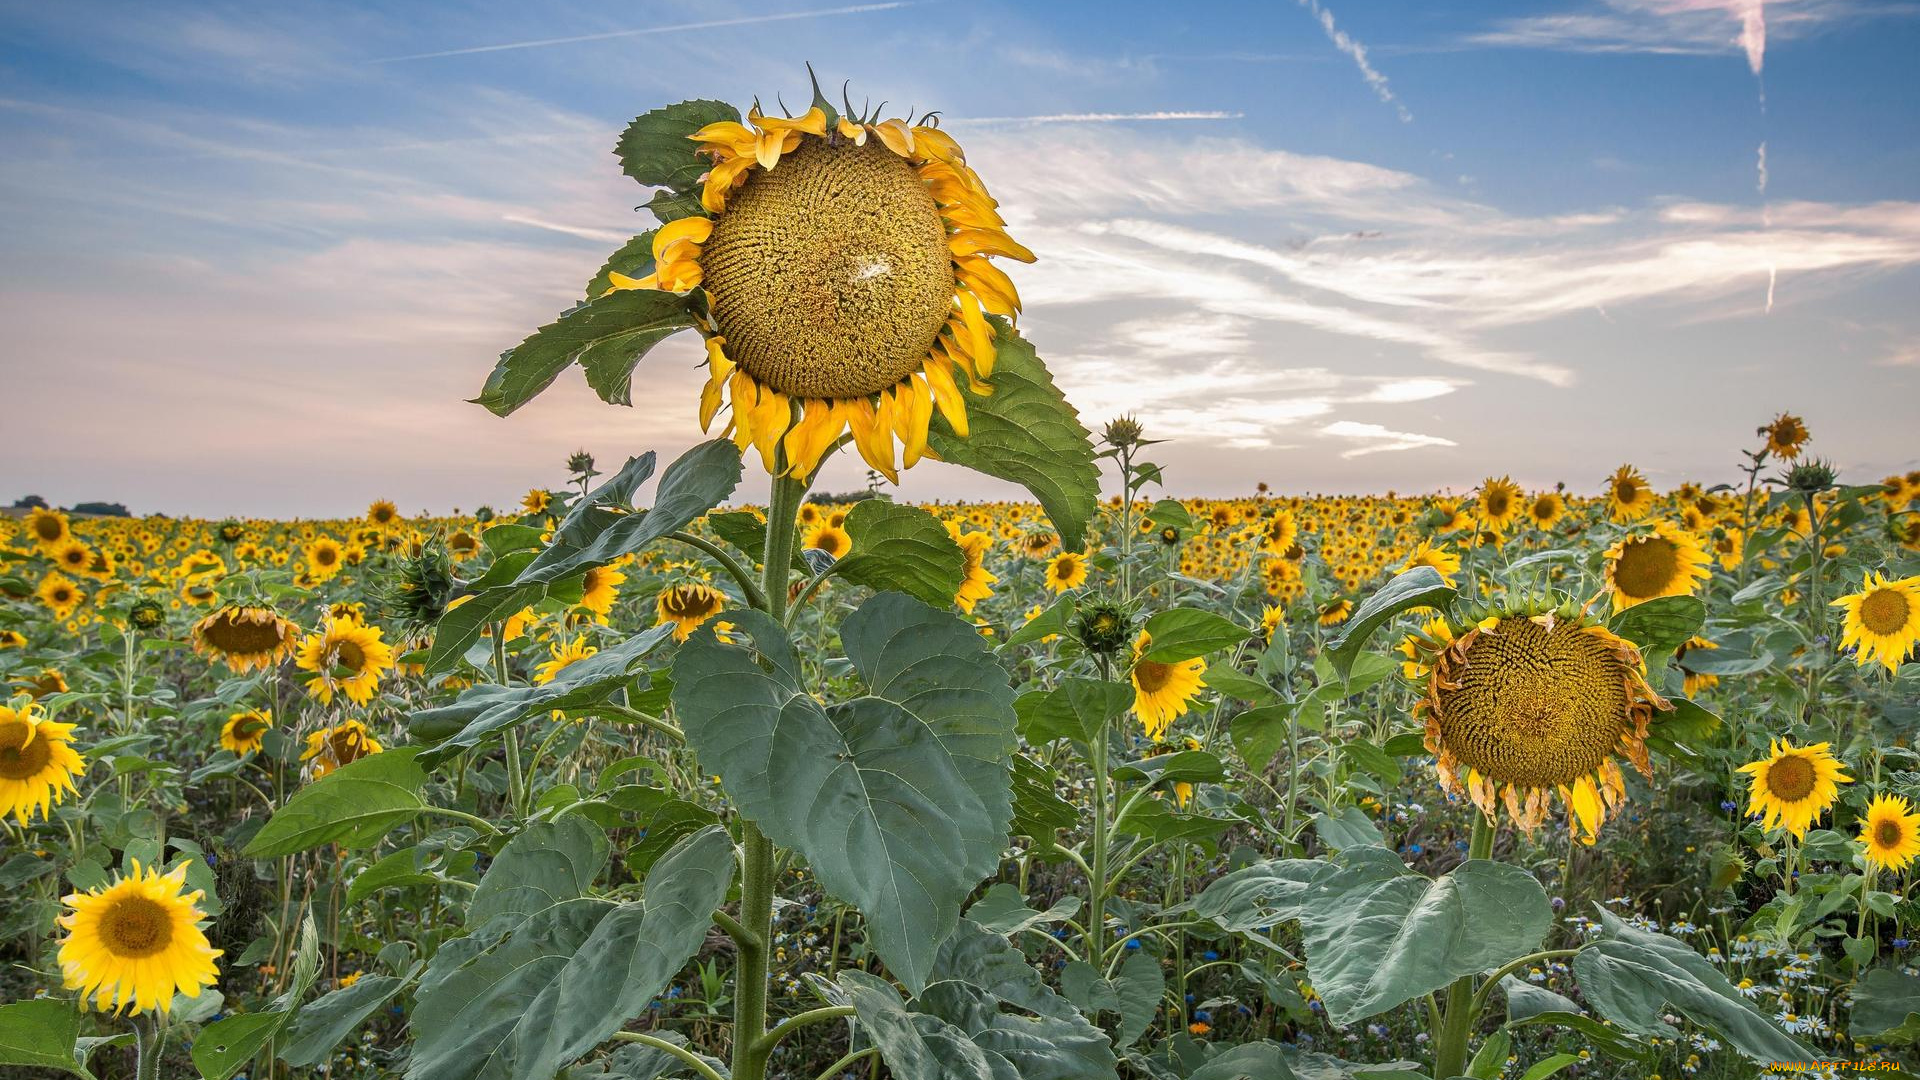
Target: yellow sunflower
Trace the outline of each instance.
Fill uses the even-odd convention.
[[[1476,496],[1474,511],[1480,525],[1484,529],[1498,533],[1505,532],[1508,526],[1517,519],[1523,510],[1520,487],[1507,476],[1485,479]]]
[[[1261,635],[1264,640],[1271,641],[1275,632],[1280,628],[1284,621],[1284,609],[1278,605],[1264,605],[1261,620]]]
[[[42,580],[36,591],[36,596],[52,613],[57,620],[66,620],[84,602],[85,596],[75,581],[56,570],[48,573]]]
[[[1136,638],[1130,680],[1135,690],[1134,710],[1148,736],[1156,743],[1163,740],[1173,719],[1185,714],[1205,684],[1202,675],[1207,664],[1201,657],[1166,664],[1145,659],[1144,655],[1151,645],[1150,636],[1143,630]]]
[[[1548,491],[1535,496],[1527,505],[1526,514],[1529,520],[1537,527],[1543,530],[1550,530],[1564,515],[1566,508],[1564,497],[1555,491]]]
[[[52,561],[65,572],[85,573],[94,560],[94,552],[85,543],[71,537],[53,546],[49,554]]]
[[[85,759],[69,745],[76,725],[59,723],[45,718],[31,698],[16,698],[10,703],[0,703],[0,817],[10,813],[23,826],[29,822],[29,810],[45,819],[50,806],[63,802],[66,793],[78,793],[74,780],[85,773]]]
[[[355,704],[365,705],[374,697],[384,673],[396,666],[392,647],[383,641],[381,628],[365,625],[353,616],[329,619],[300,643],[296,659],[297,667],[316,676],[306,683],[308,694],[329,705],[336,693],[342,693]]]
[[[1612,594],[1613,611],[1617,612],[1658,597],[1692,595],[1700,583],[1711,576],[1709,557],[1696,537],[1665,521],[1659,521],[1648,531],[1625,536],[1611,546],[1605,554],[1605,589]]]
[[[211,947],[201,927],[206,915],[197,906],[204,893],[186,890],[186,861],[165,875],[134,860],[131,876],[117,876],[112,884],[62,898],[71,910],[57,921],[68,932],[57,952],[65,987],[81,991],[81,998],[100,1010],[169,1011],[175,994],[197,999],[202,989],[219,980],[215,959],[223,953]]]
[[[949,523],[949,529],[962,551],[964,559],[964,577],[954,602],[964,612],[971,613],[977,602],[992,595],[992,585],[1000,579],[985,568],[985,558],[992,545],[992,536],[983,532],[961,533],[956,525]]]
[[[1454,576],[1461,568],[1461,558],[1443,545],[1436,545],[1430,540],[1422,540],[1401,567],[1402,572],[1418,566],[1427,566],[1436,570],[1448,585],[1456,584]]]
[[[1810,440],[1810,435],[1802,419],[1794,415],[1782,411],[1773,421],[1759,429],[1757,433],[1766,437],[1766,450],[1778,457],[1790,459],[1797,458],[1804,444]]]
[[[395,525],[400,519],[400,515],[396,505],[389,500],[381,499],[371,503],[366,513],[365,517],[368,522],[378,528],[384,529]]]
[[[1611,809],[1625,798],[1624,782],[1615,755],[1623,756],[1644,774],[1651,773],[1645,740],[1653,711],[1672,707],[1648,684],[1637,648],[1572,610],[1531,614],[1516,612],[1488,617],[1429,654],[1424,646],[1410,652],[1410,664],[1430,668],[1417,713],[1425,717],[1425,746],[1437,756],[1440,783],[1449,792],[1465,792],[1491,821],[1499,798],[1518,827],[1530,834],[1545,820],[1553,792],[1568,809],[1568,827],[1592,844]]]
[[[67,515],[59,511],[42,507],[31,510],[26,517],[24,525],[25,534],[33,540],[43,552],[52,552],[57,545],[67,540],[71,535],[70,523]]]
[[[322,779],[336,769],[363,758],[384,752],[384,748],[360,721],[349,719],[335,725],[310,733],[300,760],[308,762],[314,780]]]
[[[521,506],[524,515],[536,515],[546,513],[552,499],[550,493],[542,489],[535,488],[529,490],[523,498]]]
[[[837,560],[847,554],[851,547],[850,535],[841,527],[823,517],[814,524],[806,528],[802,541],[802,548],[821,551],[831,556]]]
[[[685,641],[695,629],[719,613],[725,607],[725,595],[718,590],[704,584],[688,583],[669,587],[659,594],[656,601],[657,615],[656,625],[673,624],[675,628],[673,634],[676,641]]]
[[[338,574],[346,562],[346,551],[340,543],[332,538],[323,536],[315,539],[305,547],[306,568],[308,573],[315,581],[324,582]]]
[[[552,682],[566,667],[597,654],[597,648],[588,644],[584,635],[579,635],[569,640],[563,639],[552,642],[549,646],[550,659],[537,666],[533,680],[537,686]]]
[[[1621,465],[1608,480],[1606,496],[1610,519],[1616,522],[1628,523],[1640,520],[1652,510],[1656,497],[1642,474],[1631,465]]]
[[[255,709],[231,714],[222,726],[219,745],[235,754],[241,756],[258,751],[263,747],[265,734],[275,724],[270,710]]]
[[[292,654],[298,646],[300,633],[298,626],[268,608],[230,604],[199,620],[192,628],[190,635],[194,651],[203,657],[224,662],[233,672],[244,673],[257,668],[263,670],[278,664]]]
[[[1319,625],[1325,627],[1335,626],[1345,622],[1350,617],[1354,606],[1349,598],[1337,597],[1320,606],[1316,616]]]
[[[1045,585],[1051,592],[1060,593],[1079,587],[1088,579],[1088,560],[1085,554],[1078,552],[1061,552],[1050,559],[1045,569]]]
[[[1834,600],[1832,605],[1845,610],[1842,646],[1855,650],[1855,662],[1861,667],[1877,661],[1892,674],[1920,643],[1920,576],[1888,581],[1879,571],[1864,576],[1862,591]]]
[[[610,613],[618,595],[618,587],[627,580],[628,576],[611,566],[596,566],[587,571],[582,582],[582,596],[578,606],[604,620]]]
[[[1852,782],[1852,778],[1842,772],[1844,765],[1829,752],[1829,743],[1824,742],[1797,748],[1790,740],[1774,739],[1768,757],[1739,767],[1739,771],[1749,774],[1750,792],[1749,815],[1765,814],[1763,825],[1767,829],[1783,826],[1795,837],[1803,837],[1816,819],[1828,810],[1838,797],[1838,784]]]
[[[1444,617],[1436,617],[1429,620],[1416,630],[1408,630],[1397,649],[1406,658],[1402,663],[1402,674],[1411,681],[1425,678],[1431,670],[1433,656],[1450,642],[1453,637],[1450,626]]]
[[[1858,840],[1864,846],[1863,857],[1870,869],[1900,872],[1920,854],[1920,814],[1915,814],[1907,798],[1883,793],[1871,801],[1864,816],[1860,819]]]
[[[712,161],[701,191],[702,214],[663,224],[652,240],[656,271],[639,280],[611,274],[612,289],[703,290],[711,316],[706,335],[709,375],[699,410],[703,429],[730,400],[730,434],[742,450],[754,445],[768,470],[808,476],[846,430],[868,465],[897,483],[895,441],[901,444],[900,466],[910,467],[927,453],[928,424],[936,408],[961,438],[969,431],[958,379],[984,394],[995,361],[997,331],[988,314],[1014,319],[1020,307],[1016,290],[990,257],[1033,261],[1032,253],[1009,238],[994,201],[952,137],[931,122],[833,117],[818,103],[796,119],[770,118],[753,109],[747,123],[712,123],[690,136]]]

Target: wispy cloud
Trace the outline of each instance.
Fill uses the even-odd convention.
[[[1459,443],[1443,437],[1391,430],[1379,424],[1342,420],[1321,427],[1320,434],[1330,437],[1358,441],[1362,444],[1342,452],[1341,457],[1350,459],[1377,453],[1409,450],[1433,447],[1455,447]]]
[[[892,0],[888,2],[854,5],[836,8],[751,16],[538,39],[424,52],[370,59],[368,63],[385,64],[612,40],[617,39],[820,18],[873,13],[911,7],[921,0]]]
[[[1311,11],[1336,49],[1351,58],[1364,79],[1383,103],[1392,105],[1402,122],[1411,122],[1412,114],[1395,96],[1386,77],[1376,70],[1369,61],[1366,47],[1337,27],[1333,14],[1317,0],[1299,0],[1301,6]]]
[[[1762,73],[1768,38],[1791,41],[1840,24],[1914,12],[1913,5],[1840,0],[1687,0],[1605,0],[1582,9],[1498,20],[1485,29],[1465,34],[1461,41],[1473,45],[1600,53],[1711,54],[1742,53],[1755,76]]]
[[[1198,121],[1236,120],[1245,117],[1243,112],[1218,110],[1186,111],[1166,111],[1115,113],[1069,113],[1023,116],[965,117],[942,121],[945,126],[956,127],[1008,126],[1055,124],[1101,124],[1135,122]]]

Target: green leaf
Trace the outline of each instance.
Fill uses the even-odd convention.
[[[597,825],[581,817],[568,817],[556,822],[530,824],[506,843],[489,866],[468,904],[465,920],[469,927],[480,928],[498,916],[509,916],[517,920],[585,894],[609,856],[609,840]]]
[[[1185,532],[1192,529],[1194,525],[1193,519],[1184,504],[1174,499],[1161,499],[1154,503],[1145,516],[1158,527],[1170,525]]]
[[[1669,596],[1652,599],[1635,605],[1612,617],[1608,628],[1614,633],[1634,643],[1649,657],[1669,653],[1697,633],[1706,619],[1706,604],[1701,598],[1690,596]]]
[[[1257,706],[1283,706],[1291,710],[1291,703],[1283,703],[1279,694],[1263,680],[1240,672],[1222,657],[1207,666],[1202,679],[1208,688],[1228,697],[1248,702]]]
[[[932,982],[961,981],[982,988],[1003,1002],[1036,1014],[1069,1018],[1078,1016],[1074,1006],[1051,989],[1021,951],[1003,936],[984,927],[970,918],[963,918],[956,929],[942,945],[934,964]]]
[[[1503,1029],[1496,1029],[1483,1043],[1470,1062],[1466,1075],[1471,1080],[1499,1080],[1507,1065],[1507,1059],[1512,1043],[1511,1036]]]
[[[1041,641],[1050,636],[1068,633],[1077,606],[1072,596],[1062,595],[1036,616],[1028,620],[1006,638],[1003,648]]]
[[[1113,1080],[1117,1063],[1108,1036],[1078,1015],[1045,1014],[1034,1016],[1005,1012],[999,1007],[1004,1001],[985,988],[959,981],[944,981],[933,984],[913,1000],[916,1016],[934,1016],[962,1032],[977,1046],[1011,1064],[1015,1076],[1037,1080]]]
[[[1080,897],[1064,896],[1043,913],[1032,909],[1014,884],[1001,882],[989,887],[979,900],[967,909],[965,918],[997,934],[1008,935],[1046,925],[1051,925],[1072,917],[1081,907]]]
[[[1348,806],[1337,817],[1322,813],[1314,816],[1315,829],[1323,845],[1335,850],[1369,846],[1386,847],[1384,837],[1372,819],[1356,807]]]
[[[1399,574],[1364,601],[1343,626],[1341,636],[1328,644],[1325,654],[1343,681],[1347,678],[1359,653],[1376,630],[1402,612],[1418,608],[1444,609],[1457,593],[1433,567],[1419,566]]]
[[[976,1045],[964,1032],[940,1019],[910,1012],[890,984],[863,971],[851,970],[839,972],[837,982],[850,998],[866,1037],[876,1046],[891,1075],[901,1080],[1020,1080],[1021,1074],[1003,1058]]]
[[[665,187],[678,193],[692,190],[710,166],[710,160],[696,153],[697,145],[689,137],[709,124],[725,121],[739,122],[741,117],[738,109],[726,102],[702,99],[685,101],[642,114],[634,119],[623,132],[614,152],[621,162],[623,172],[643,185]]]
[[[642,289],[612,292],[577,306],[503,354],[474,401],[499,416],[507,416],[540,394],[570,365],[579,361],[595,391],[608,403],[629,404],[629,385],[633,367],[660,340],[695,324],[683,297],[658,290]]]
[[[421,869],[421,850],[416,844],[390,853],[352,877],[345,896],[345,904],[352,905],[383,889],[436,883],[439,879],[434,874]]]
[[[1361,847],[1344,850],[1334,861],[1338,869],[1315,879],[1301,917],[1310,977],[1335,1024],[1354,1023],[1441,988],[1463,976],[1492,969],[1537,950],[1553,920],[1545,892],[1533,876],[1520,868],[1489,860],[1469,860],[1436,880],[1409,871],[1394,852],[1384,848]]]
[[[1672,1037],[1676,1030],[1662,1018],[1670,1009],[1713,1031],[1754,1062],[1806,1061],[1818,1055],[1778,1026],[1743,997],[1711,963],[1682,941],[1632,926],[1601,907],[1602,937],[1582,950],[1572,961],[1579,988],[1592,1009],[1626,1030],[1642,1035]]]
[[[1020,752],[1013,757],[1012,784],[1014,812],[1012,831],[1035,841],[1037,853],[1043,856],[1055,849],[1055,839],[1059,830],[1071,828],[1079,822],[1080,816],[1076,807],[1058,795],[1056,789],[1057,773]]]
[[[1513,976],[1509,975],[1502,978],[1499,985],[1506,997],[1509,1021],[1523,1020],[1547,1012],[1564,1012],[1577,1014],[1582,1011],[1577,1003],[1564,996]]]
[[[715,909],[724,902],[735,872],[734,847],[724,828],[716,825],[688,837],[658,861],[646,878],[642,901],[618,905],[604,915],[565,963],[508,1024],[475,1025],[474,1038],[464,1042],[479,1059],[497,1062],[500,1074],[519,1080],[549,1080],[561,1068],[582,1057],[640,1014],[703,945]],[[492,1014],[486,1003],[475,1002],[462,1015]],[[491,1067],[473,1075],[495,1075]]]
[[[1212,1058],[1189,1076],[1187,1080],[1297,1080],[1297,1075],[1290,1066],[1279,1044],[1268,1041],[1262,1041],[1234,1046]]]
[[[630,506],[638,482],[627,479],[626,470],[593,493],[570,513],[556,533],[553,544],[534,559],[520,575],[518,583],[546,585],[607,564],[693,522],[732,494],[742,475],[739,450],[727,439],[714,439],[693,446],[663,471],[651,509],[639,513]]]
[[[1869,1042],[1911,1043],[1920,1038],[1920,978],[1892,968],[1883,967],[1871,970],[1856,985],[1848,1032],[1856,1041]]]
[[[1120,1022],[1116,1030],[1114,1043],[1117,1047],[1124,1048],[1134,1045],[1151,1025],[1158,1012],[1166,987],[1159,960],[1144,950],[1129,954],[1112,982],[1117,999]]]
[[[717,773],[734,803],[776,843],[802,853],[826,890],[862,909],[875,950],[908,986],[923,986],[934,952],[958,920],[960,903],[997,866],[1012,812],[1008,764],[1014,748],[1014,712],[1007,674],[969,623],[899,593],[879,593],[841,625],[842,646],[869,693],[849,701],[824,707],[802,688],[798,656],[782,628],[756,611],[736,615],[737,633],[752,638],[753,648],[720,644],[706,627],[684,643],[674,665],[674,707],[704,770]]]
[[[1224,875],[1213,882],[1198,895],[1173,911],[1189,910],[1231,932],[1264,932],[1277,924],[1298,919],[1304,910],[1315,880],[1333,871],[1334,865],[1322,860],[1282,859],[1261,862]]]
[[[834,564],[830,572],[847,580],[877,590],[898,590],[935,606],[951,606],[965,575],[965,556],[936,516],[919,508],[872,498],[855,505],[846,517],[846,528],[852,544],[849,553]]]
[[[408,719],[409,732],[425,740],[452,730],[417,758],[423,767],[431,769],[513,727],[555,711],[586,709],[605,702],[632,682],[643,658],[672,636],[673,626],[665,623],[640,632],[585,659],[566,666],[547,684],[523,686],[480,684],[466,689],[453,704],[414,712]]]
[[[1006,320],[990,315],[996,331],[997,357],[990,381],[993,393],[982,398],[961,384],[970,431],[968,438],[959,438],[937,410],[931,422],[929,445],[941,460],[1022,485],[1040,502],[1060,535],[1064,550],[1083,549],[1086,529],[1098,510],[1100,479],[1090,435],[1081,424],[1077,412],[1057,390],[1042,361]]]
[[[587,286],[585,300],[590,301],[606,293],[612,286],[611,274],[617,272],[631,278],[643,278],[654,271],[655,263],[652,252],[652,243],[658,230],[649,230],[633,237],[612,254]]]
[[[1039,747],[1060,738],[1067,738],[1088,747],[1110,721],[1122,715],[1132,705],[1133,691],[1127,684],[1068,675],[1053,690],[1028,692],[1015,701],[1020,734],[1033,746]]]
[[[1145,628],[1151,643],[1143,656],[1147,661],[1162,663],[1173,663],[1198,657],[1240,644],[1252,636],[1253,632],[1237,623],[1212,612],[1191,608],[1179,607],[1157,613],[1148,619]]]
[[[75,1052],[82,1019],[74,1004],[67,1001],[49,998],[15,1002],[0,1007],[0,1064],[56,1069],[85,1077],[91,1076]]]
[[[1520,1080],[1545,1080],[1572,1065],[1579,1063],[1581,1059],[1577,1054],[1559,1053],[1540,1060],[1532,1065],[1521,1075]]]
[[[1287,743],[1294,705],[1290,704],[1257,707],[1242,713],[1234,718],[1230,726],[1230,739],[1248,767],[1257,774],[1263,774],[1279,752]]]
[[[322,996],[302,1009],[289,1034],[289,1042],[277,1054],[281,1060],[296,1067],[316,1066],[329,1059],[337,1046],[406,985],[406,980],[397,976],[365,975],[351,985]]]
[[[319,940],[311,914],[303,919],[293,967],[293,977],[288,989],[261,1012],[233,1015],[204,1027],[192,1044],[191,1059],[204,1080],[227,1080],[245,1067],[301,1010],[301,1000],[311,988],[318,975]]]
[[[247,845],[243,853],[252,858],[270,858],[298,853],[331,842],[350,848],[371,847],[399,825],[411,820],[428,806],[420,795],[426,775],[415,761],[420,747],[404,747],[358,759],[299,789],[266,823]]]
[[[1114,779],[1146,781],[1155,784],[1175,782],[1202,783],[1217,783],[1225,778],[1225,765],[1217,756],[1202,750],[1181,750],[1114,766],[1109,773]]]

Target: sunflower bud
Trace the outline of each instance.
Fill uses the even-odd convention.
[[[600,474],[594,469],[595,461],[593,456],[585,450],[579,450],[568,457],[567,466],[570,473],[579,478],[590,478]]]
[[[1112,600],[1100,599],[1080,606],[1074,620],[1073,631],[1076,637],[1088,651],[1098,656],[1109,657],[1115,656],[1128,646],[1131,634],[1131,614],[1126,607]]]
[[[1804,495],[1817,494],[1834,487],[1837,477],[1837,471],[1831,463],[1818,459],[1810,459],[1795,464],[1786,475],[1786,483],[1791,490]]]
[[[1139,443],[1143,434],[1143,427],[1137,419],[1131,416],[1123,416],[1108,422],[1103,433],[1103,441],[1117,449],[1127,449]]]
[[[162,626],[166,619],[166,608],[154,599],[146,598],[135,602],[129,610],[128,623],[132,628],[144,632],[150,632]]]
[[[454,595],[457,582],[452,573],[450,555],[445,545],[437,541],[422,546],[419,551],[401,558],[393,584],[381,592],[379,599],[383,613],[409,632],[422,630],[436,622],[445,612]]]

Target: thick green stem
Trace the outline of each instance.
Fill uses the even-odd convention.
[[[1475,977],[1467,974],[1448,986],[1438,1034],[1436,1040],[1434,1075],[1440,1077],[1457,1077],[1465,1072],[1468,1048],[1478,1015],[1475,1007]],[[1475,812],[1474,826],[1468,854],[1468,859],[1485,859],[1490,857],[1494,838],[1494,827],[1484,814]]]
[[[516,817],[523,819],[527,816],[527,788],[530,784],[523,784],[517,729],[509,728],[503,735],[508,793]],[[502,687],[510,686],[510,676],[505,653],[505,628],[503,623],[494,623],[492,657],[495,681]]]
[[[776,853],[773,845],[751,821],[743,821],[743,875],[740,923],[749,936],[738,942],[731,1070],[732,1080],[763,1080],[774,1042],[767,1038],[769,959],[776,872]],[[779,623],[785,617],[796,520],[805,484],[777,476],[773,481],[767,515],[762,592],[766,613]]]
[[[136,1051],[136,1080],[159,1080],[159,1064],[165,1048],[165,1033],[158,1019],[150,1014],[140,1014],[135,1016],[133,1023]]]
[[[1108,735],[1107,725],[1104,721],[1093,735],[1090,751],[1094,787],[1093,796],[1093,828],[1091,861],[1089,869],[1089,912],[1086,927],[1086,955],[1092,959],[1104,956],[1105,906],[1107,891],[1109,784],[1107,769]]]

